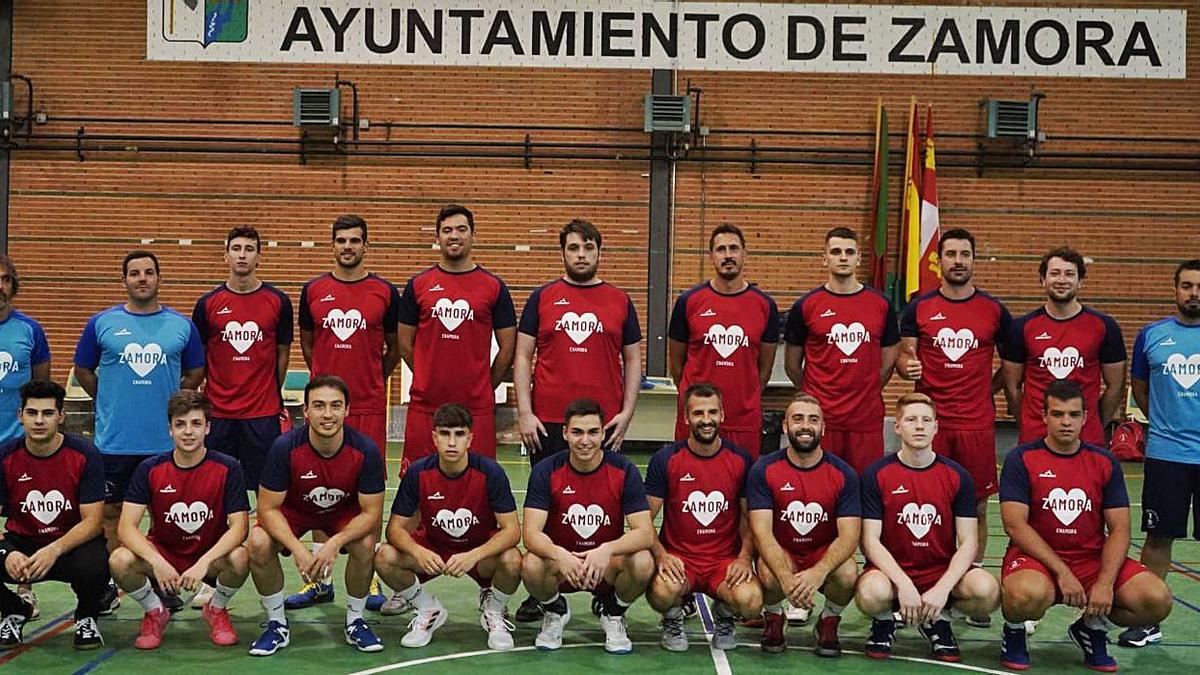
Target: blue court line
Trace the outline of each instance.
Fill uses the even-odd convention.
[[[34,639],[42,633],[54,628],[73,616],[74,610],[70,610],[49,621],[23,637],[23,642],[28,642]]]
[[[711,635],[714,631],[714,623],[708,607],[703,595],[700,593],[694,593],[693,598],[695,602],[706,633]]]
[[[115,648],[111,648],[101,653],[94,659],[79,669],[75,671],[74,675],[82,675],[90,672],[96,668],[101,664],[116,654],[118,650]]]

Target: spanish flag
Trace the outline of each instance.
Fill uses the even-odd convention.
[[[904,176],[900,233],[900,262],[898,269],[901,279],[897,284],[897,305],[903,306],[920,290],[919,260],[922,251],[921,244],[921,221],[922,201],[920,192],[922,169],[921,165],[919,141],[919,121],[915,97],[910,100],[910,118],[906,143]]]

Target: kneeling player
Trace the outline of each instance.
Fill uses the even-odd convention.
[[[999,586],[992,574],[973,566],[977,544],[977,522],[974,487],[969,474],[958,464],[933,452],[932,443],[938,428],[933,403],[924,393],[903,395],[897,403],[895,429],[902,443],[898,453],[875,462],[861,478],[863,521],[862,549],[869,563],[858,583],[855,602],[863,613],[874,618],[864,652],[872,658],[887,658],[891,653],[896,628],[893,613],[897,608],[906,624],[915,625],[930,642],[933,656],[942,661],[957,662],[961,655],[947,615],[948,604],[970,616],[989,616],[999,603]]]
[[[1031,666],[1023,621],[1041,619],[1050,606],[1060,602],[1083,610],[1082,616],[1068,627],[1068,636],[1082,649],[1086,666],[1096,671],[1116,672],[1118,662],[1107,653],[1107,632],[1116,626],[1157,625],[1172,609],[1172,595],[1162,580],[1139,563],[1127,558],[1130,541],[1130,508],[1121,465],[1105,450],[1079,441],[1087,413],[1079,384],[1059,379],[1046,387],[1043,403],[1046,438],[1013,448],[1005,459],[1001,475],[1001,516],[1011,540],[1002,568],[1004,625],[1001,659],[1004,666],[1021,671]]]
[[[816,398],[800,392],[787,407],[783,424],[790,446],[765,456],[751,468],[746,487],[750,521],[759,555],[757,570],[762,583],[765,606],[761,649],[773,653],[785,650],[783,600],[810,611],[815,606],[813,595],[819,590],[825,597],[825,605],[814,628],[817,656],[832,657],[841,656],[838,628],[843,609],[853,599],[858,570],[853,555],[858,546],[862,526],[858,476],[844,460],[820,447],[824,430],[823,413]]]
[[[470,453],[472,417],[462,405],[450,403],[441,405],[433,415],[433,442],[438,454],[414,461],[402,478],[387,529],[387,540],[375,555],[375,568],[382,579],[418,611],[408,633],[400,640],[404,647],[423,647],[430,642],[433,632],[447,621],[448,612],[439,599],[424,590],[421,583],[439,575],[455,577],[469,576],[482,586],[480,605],[482,626],[488,634],[488,647],[496,651],[513,649],[513,639],[504,617],[505,605],[520,583],[521,555],[516,547],[520,540],[520,527],[508,478],[496,460]]]
[[[171,615],[151,586],[151,575],[165,594],[176,595],[197,591],[204,582],[215,588],[212,598],[203,608],[202,616],[209,625],[211,642],[219,646],[235,645],[238,640],[226,607],[248,576],[247,552],[241,546],[247,535],[249,506],[242,469],[236,459],[205,448],[211,405],[203,395],[190,389],[175,393],[168,402],[169,431],[175,446],[173,451],[146,459],[136,469],[127,488],[118,528],[122,546],[113,551],[109,563],[117,584],[146,610],[135,645],[139,649],[157,649]],[[149,535],[143,535],[138,528],[148,509],[150,514]]]
[[[664,446],[651,458],[645,482],[652,518],[665,507],[660,534],[652,548],[657,569],[646,595],[651,607],[664,615],[661,647],[671,651],[686,651],[689,643],[683,625],[684,618],[683,601],[690,593],[701,592],[715,599],[712,647],[727,650],[736,648],[735,615],[758,617],[762,607],[762,589],[752,570],[754,547],[746,518],[744,484],[752,460],[745,450],[725,442],[720,434],[723,411],[721,395],[712,385],[700,383],[689,386],[684,395],[684,413],[689,432],[688,438]]]
[[[373,562],[383,509],[385,478],[381,454],[372,440],[344,424],[349,407],[349,390],[344,381],[334,375],[315,376],[304,389],[306,424],[276,439],[269,453],[260,482],[258,501],[258,523],[247,540],[251,573],[268,617],[266,629],[250,650],[250,655],[267,656],[288,645],[291,638],[284,607],[284,579],[279,554],[292,555],[301,578],[305,583],[328,577],[341,550],[348,552],[345,576],[347,599],[345,642],[364,652],[382,651],[383,645],[362,617],[373,572]],[[310,531],[320,531],[330,537],[315,554],[299,538]]]
[[[104,500],[104,468],[98,451],[86,439],[58,431],[63,421],[65,390],[58,384],[44,380],[33,380],[20,387],[21,406],[19,416],[25,434],[0,446],[0,507],[8,516],[0,546],[0,650],[21,646],[23,625],[30,619],[34,607],[3,584],[31,584],[47,580],[68,582],[76,597],[74,646],[78,649],[94,649],[104,643],[96,621],[102,609],[102,598],[109,584],[106,543],[102,535],[102,512]]]
[[[625,611],[645,590],[655,569],[650,550],[655,535],[639,470],[625,456],[602,450],[604,434],[602,411],[593,400],[584,399],[572,402],[565,411],[563,434],[569,448],[538,463],[530,476],[524,508],[523,536],[527,551],[523,558],[522,578],[527,589],[544,607],[543,624],[534,644],[541,650],[558,650],[562,644],[562,633],[572,614],[563,593],[590,591],[601,600],[600,622],[605,634],[605,650],[610,653],[627,653],[633,650],[625,625]]]

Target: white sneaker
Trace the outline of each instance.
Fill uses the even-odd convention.
[[[410,648],[419,648],[428,645],[432,638],[433,633],[445,623],[448,617],[446,609],[439,600],[433,598],[433,606],[419,610],[409,624],[409,632],[404,635],[401,640],[401,645]]]
[[[632,650],[632,643],[627,634],[626,621],[625,616],[611,616],[601,613],[600,624],[605,634],[605,651],[611,654],[629,654]]]
[[[796,626],[804,626],[810,621],[810,610],[787,603],[785,606],[785,615],[789,625]]]
[[[514,643],[511,631],[516,627],[511,623],[505,620],[501,611],[491,609],[483,611],[480,620],[481,625],[488,635],[488,648],[495,651],[507,651],[514,648]]]
[[[215,592],[215,588],[203,582],[200,590],[196,592],[191,602],[191,608],[196,609],[202,609],[212,598]]]
[[[40,617],[40,610],[38,604],[38,599],[37,595],[29,585],[19,585],[17,588],[17,595],[31,606],[31,612],[29,619],[36,619]]]
[[[541,630],[535,640],[535,646],[540,650],[557,650],[561,648],[563,631],[571,618],[571,612],[568,604],[567,611],[562,615],[549,611],[544,612]]]
[[[395,591],[391,597],[384,602],[380,609],[380,614],[387,616],[391,616],[404,614],[413,609],[411,604],[399,591]]]

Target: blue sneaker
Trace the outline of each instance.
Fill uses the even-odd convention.
[[[290,610],[302,609],[316,605],[332,602],[335,597],[333,585],[319,582],[309,582],[302,587],[300,591],[286,598],[284,603],[285,609]]]
[[[360,618],[347,625],[345,629],[345,639],[347,643],[356,647],[359,651],[366,652],[376,652],[384,650],[383,642],[377,637],[364,620]]]
[[[896,622],[892,620],[872,619],[870,633],[864,646],[864,652],[866,656],[876,659],[888,659],[891,654],[896,631]]]
[[[369,589],[369,593],[365,599],[365,609],[374,612],[379,612],[387,599],[382,593],[380,582],[377,576],[372,578]]]
[[[1029,669],[1031,662],[1027,644],[1027,633],[1024,626],[1014,629],[1006,625],[1003,628],[1002,646],[1000,656],[1002,666],[1012,670],[1023,671]]]
[[[269,620],[266,625],[266,629],[263,633],[252,645],[249,654],[255,656],[266,656],[273,655],[277,650],[288,646],[290,632],[287,624]]]
[[[1084,625],[1082,618],[1072,623],[1068,628],[1068,637],[1079,646],[1083,652],[1085,665],[1092,670],[1100,672],[1114,672],[1118,670],[1117,660],[1107,653],[1107,631],[1089,628]]]

